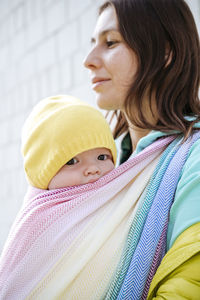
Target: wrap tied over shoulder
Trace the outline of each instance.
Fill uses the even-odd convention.
[[[152,279],[166,252],[166,237],[169,211],[173,201],[176,187],[190,148],[196,140],[200,137],[200,133],[195,133],[192,138],[181,144],[181,136],[171,136],[160,139],[140,153],[94,183],[80,186],[49,191],[31,188],[24,205],[17,218],[12,228],[0,261],[0,298],[5,300],[12,299],[119,299],[146,299]]]

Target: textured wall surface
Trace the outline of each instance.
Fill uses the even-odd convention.
[[[27,185],[23,170],[20,149],[20,142],[21,128],[25,119],[33,106],[41,99],[47,96],[64,93],[80,97],[93,104],[94,95],[90,89],[88,72],[82,67],[82,62],[90,46],[90,39],[97,16],[97,8],[102,1],[90,0],[0,0],[0,190],[0,252],[4,243],[11,225],[22,203]]]
[[[3,246],[11,225],[22,203],[27,185],[24,175],[20,150],[20,140],[21,128],[25,119],[33,106],[41,99],[47,96],[64,93],[71,94],[94,104],[94,95],[90,88],[88,72],[82,66],[83,59],[89,48],[89,43],[96,19],[97,13],[97,8],[102,1],[96,0],[0,0],[0,191],[0,252]],[[187,0],[193,11],[200,29],[200,5],[199,0]]]

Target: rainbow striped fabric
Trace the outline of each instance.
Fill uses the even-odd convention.
[[[166,236],[169,212],[181,171],[191,145],[200,137],[200,133],[196,133],[186,143],[180,144],[182,137],[174,135],[160,139],[137,155],[94,183],[75,187],[47,191],[30,188],[27,198],[13,225],[1,256],[0,263],[0,299],[38,299],[88,299],[146,299],[151,281],[166,251]]]

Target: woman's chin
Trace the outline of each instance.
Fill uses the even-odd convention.
[[[115,107],[117,106],[113,104],[111,100],[112,98],[101,96],[103,95],[97,94],[96,99],[97,106],[101,109],[106,110],[113,110],[118,109]]]

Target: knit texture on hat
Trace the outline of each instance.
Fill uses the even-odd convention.
[[[59,170],[68,161],[80,153],[95,148],[104,147],[110,150],[115,164],[117,153],[115,143],[108,124],[101,112],[84,102],[71,96],[62,95],[48,98],[41,101],[36,105],[27,119],[22,130],[22,152],[24,159],[24,166],[27,178],[30,184],[38,188],[47,189],[49,183]]]

